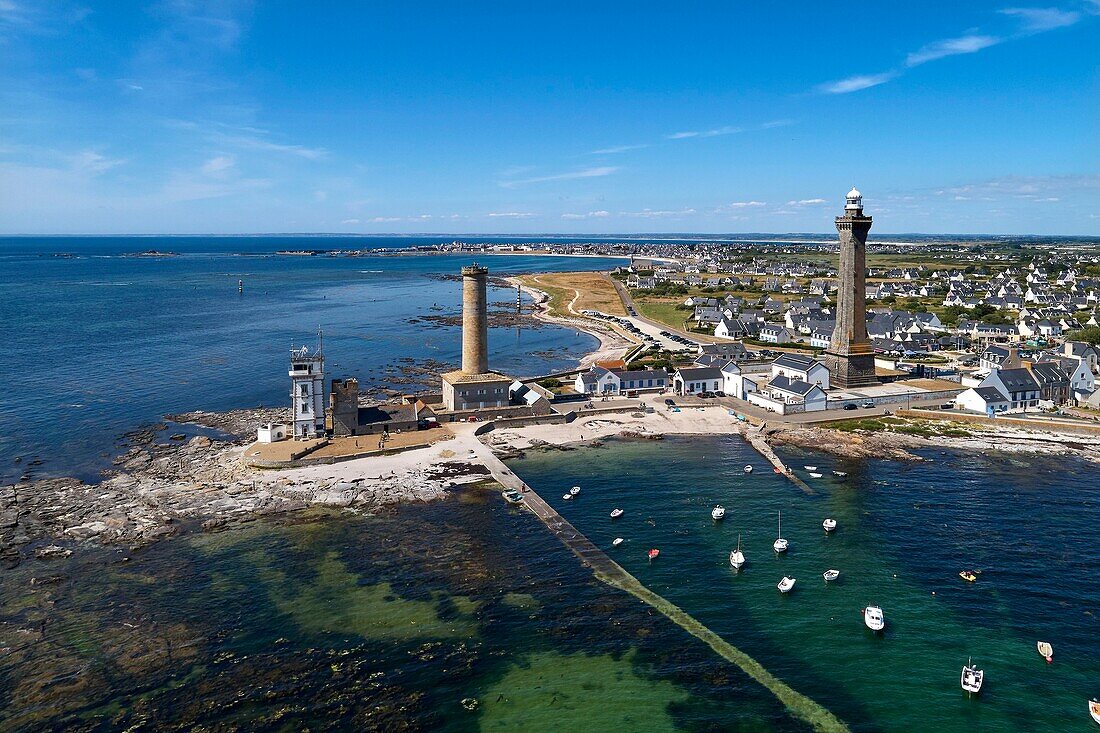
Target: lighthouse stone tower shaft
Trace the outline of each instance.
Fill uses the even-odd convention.
[[[846,389],[878,384],[875,374],[874,353],[867,333],[865,304],[866,286],[866,242],[873,218],[864,215],[861,192],[854,188],[847,194],[844,215],[835,218],[840,243],[839,281],[836,308],[836,322],[829,346],[825,353],[825,362],[831,374],[832,387]]]
[[[488,269],[474,264],[462,268],[463,287],[462,356],[462,371],[468,374],[483,374],[489,372],[488,363],[487,286]]]

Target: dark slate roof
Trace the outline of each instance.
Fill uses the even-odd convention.
[[[812,357],[795,354],[783,354],[772,363],[778,366],[783,367],[800,370],[808,370],[818,362]]]
[[[804,397],[818,386],[810,384],[801,380],[791,380],[783,376],[776,376],[768,383],[768,387],[774,388],[803,396]]]
[[[973,388],[975,392],[987,402],[1004,402],[1008,401],[1007,396],[1002,393],[998,388],[991,386]]]
[[[1069,375],[1063,369],[1060,364],[1052,362],[1037,362],[1032,365],[1031,374],[1041,384],[1068,383],[1069,379]]]
[[[416,413],[413,405],[383,405],[379,406],[358,407],[357,425],[364,425],[387,422],[410,422],[416,420]]]
[[[1039,388],[1037,382],[1029,371],[1023,368],[1018,368],[1014,369],[1003,369],[998,372],[1001,383],[1011,391],[1035,390]]]
[[[615,372],[621,380],[657,379],[659,378],[666,379],[668,375],[664,370],[656,369],[646,369],[644,370],[633,370],[621,371]]]

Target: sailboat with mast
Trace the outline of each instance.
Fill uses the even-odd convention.
[[[788,540],[787,540],[782,537],[781,521],[781,511],[779,511],[779,532],[777,538],[773,544],[773,548],[776,553],[782,553],[787,551],[789,546]]]
[[[741,536],[739,532],[737,548],[730,553],[729,558],[730,565],[735,569],[739,570],[745,562],[745,557],[741,550]]]

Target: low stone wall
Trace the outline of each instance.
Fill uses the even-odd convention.
[[[556,413],[544,415],[497,419],[485,422],[474,431],[474,436],[481,436],[495,429],[500,429],[524,427],[533,425],[552,424],[564,424],[571,421],[571,417],[576,413]]]
[[[903,417],[992,425],[997,426],[1008,426],[1045,432],[1053,432],[1095,436],[1100,436],[1100,425],[1075,424],[1022,419],[1005,416],[992,418],[985,416],[961,412],[911,409],[909,410],[899,410],[896,415]]]

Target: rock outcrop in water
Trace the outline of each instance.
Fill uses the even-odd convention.
[[[197,435],[186,440],[162,439],[167,426],[160,425],[125,436],[130,447],[115,460],[115,465],[99,484],[88,484],[71,477],[41,479],[0,488],[0,560],[9,566],[32,554],[44,560],[89,542],[136,548],[183,531],[207,530],[318,505],[371,510],[401,502],[437,500],[455,482],[480,478],[484,468],[460,462],[437,464],[386,477],[373,478],[304,480],[249,468],[240,459],[244,447],[252,442],[257,423],[286,420],[286,409],[258,409],[216,413],[201,412],[170,416],[175,422],[196,424],[218,432],[213,436]]]

